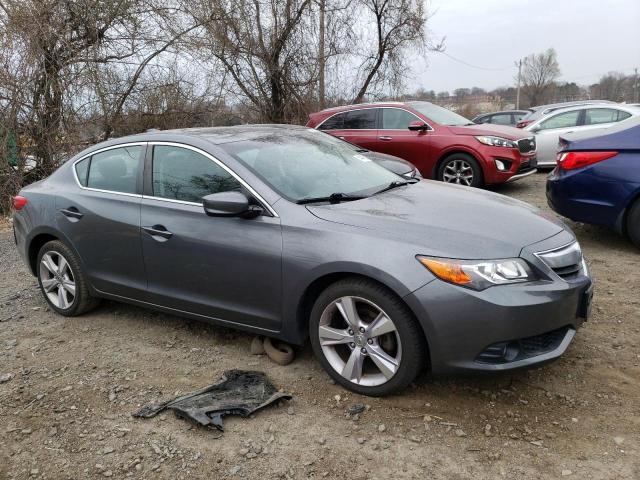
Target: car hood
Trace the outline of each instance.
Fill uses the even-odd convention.
[[[531,133],[517,128],[503,125],[483,124],[473,124],[475,125],[455,126],[448,126],[451,132],[457,135],[471,135],[475,136],[480,135],[491,135],[498,136],[512,140],[516,140],[531,137]]]
[[[514,257],[519,255],[523,247],[558,234],[565,229],[564,224],[553,216],[545,217],[542,212],[530,205],[504,196],[478,189],[425,180],[360,200],[331,205],[308,205],[308,210],[319,219],[369,230],[376,236],[414,244],[417,254],[466,259],[490,259]]]

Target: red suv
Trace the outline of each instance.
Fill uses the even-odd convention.
[[[394,155],[413,163],[425,178],[433,178],[447,182],[471,186],[501,183],[524,177],[536,171],[536,148],[535,137],[519,129],[507,126],[488,124],[478,125],[451,111],[428,102],[414,101],[351,105],[327,109],[310,115],[307,126],[320,130],[370,150]]]

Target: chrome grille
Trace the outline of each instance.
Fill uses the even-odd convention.
[[[536,141],[535,137],[531,137],[519,140],[518,139],[517,145],[520,152],[521,153],[525,154],[536,151]]]
[[[580,246],[577,241],[573,243],[554,249],[536,253],[535,255],[539,258],[560,277],[564,279],[570,279],[575,277],[580,273],[582,261],[582,254]]]

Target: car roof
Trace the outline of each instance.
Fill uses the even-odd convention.
[[[612,104],[617,103],[609,100],[608,100],[578,100],[574,101],[564,102],[540,105],[531,107],[529,109],[537,112],[543,110],[555,109],[573,106],[596,104],[602,103],[605,104]]]
[[[392,107],[409,106],[408,102],[390,101],[384,101],[380,102],[374,102],[354,104],[344,105],[333,107],[327,108],[315,113],[316,114],[335,113],[343,111],[347,111],[355,109],[362,108],[388,107]]]
[[[197,137],[207,141],[213,144],[220,144],[244,140],[249,140],[261,138],[275,134],[282,134],[283,132],[302,131],[307,131],[312,130],[307,127],[297,125],[281,124],[252,124],[245,125],[214,127],[190,128],[162,130],[155,130],[116,139],[120,143],[135,141],[152,141],[158,137],[177,136],[184,136]]]

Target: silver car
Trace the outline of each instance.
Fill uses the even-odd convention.
[[[575,106],[557,110],[528,125],[523,129],[535,133],[537,146],[537,162],[539,167],[554,167],[556,163],[556,158],[558,143],[560,136],[568,133],[598,129],[610,126],[615,123],[640,114],[640,108],[636,107],[618,104],[594,104],[590,105]]]

